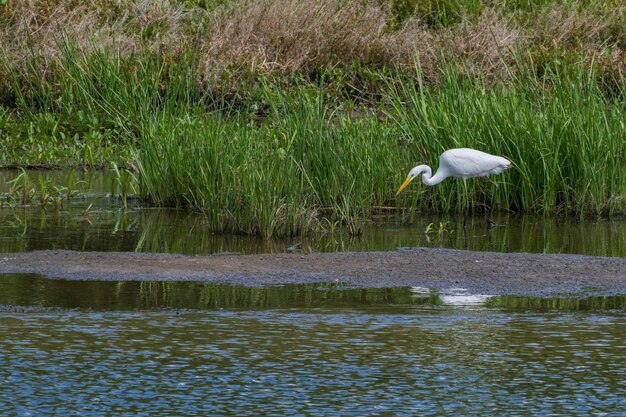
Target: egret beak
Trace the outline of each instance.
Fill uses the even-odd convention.
[[[415,177],[408,176],[410,177],[407,177],[403,184],[400,187],[396,193],[396,195],[399,195],[402,191]]]

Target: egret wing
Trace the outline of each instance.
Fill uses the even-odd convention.
[[[444,152],[440,158],[440,166],[443,167],[453,176],[464,178],[478,177],[501,173],[506,169],[510,167],[510,161],[502,157],[488,154],[487,153],[471,149],[462,148],[460,149],[454,149]]]

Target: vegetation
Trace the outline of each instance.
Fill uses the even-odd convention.
[[[8,192],[0,194],[0,208],[6,206],[13,208],[18,207],[22,208],[35,206],[45,209],[51,207],[58,209],[63,208],[64,203],[77,196],[79,191],[76,187],[80,184],[80,180],[76,182],[74,172],[69,175],[65,185],[54,185],[50,178],[40,174],[34,180],[24,168],[20,168],[20,173],[13,179],[8,182],[9,188]]]
[[[138,154],[139,171],[144,194],[152,197],[157,204],[195,207],[205,212],[217,230],[266,235],[302,234],[314,226],[321,212],[331,221],[343,222],[354,234],[359,232],[359,221],[376,208],[394,206],[455,210],[463,206],[463,191],[461,182],[448,181],[433,189],[414,185],[407,197],[395,198],[394,191],[415,161],[424,161],[436,166],[438,155],[445,149],[462,146],[487,149],[496,154],[506,155],[515,162],[517,168],[505,174],[500,189],[501,207],[518,211],[553,211],[594,214],[623,212],[626,207],[626,177],[622,171],[626,155],[624,126],[625,101],[609,103],[598,86],[582,71],[557,75],[548,94],[539,79],[513,78],[507,84],[486,88],[463,80],[453,71],[435,88],[418,89],[410,82],[394,85],[386,97],[385,121],[347,116],[324,100],[323,88],[302,89],[289,94],[273,90],[264,91],[272,105],[259,126],[243,116],[235,119],[219,115],[202,116],[185,120],[162,116],[144,130],[145,140]],[[484,197],[479,187],[474,187],[473,201],[480,203]]]
[[[463,205],[461,184],[449,180],[433,190],[412,184],[411,191],[396,198],[394,191],[412,166],[421,161],[436,167],[439,153],[451,147],[474,147],[511,158],[516,167],[502,176],[498,206],[507,210],[597,215],[626,213],[626,102],[624,69],[626,62],[626,19],[622,2],[550,1],[369,0],[305,2],[293,0],[167,1],[150,2],[133,0],[87,3],[59,0],[25,2],[8,0],[0,5],[0,163],[6,166],[72,166],[115,168],[123,201],[137,179],[139,194],[159,205],[193,208],[205,214],[213,231],[273,236],[302,235],[320,228],[347,227],[350,233],[358,235],[371,213],[398,209],[459,210]],[[492,190],[481,185],[472,188],[473,206],[479,209]]]

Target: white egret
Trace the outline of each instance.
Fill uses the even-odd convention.
[[[462,178],[465,191],[466,207],[464,221],[464,226],[466,226],[469,209],[469,202],[466,182],[468,178],[479,177],[486,177],[493,174],[499,174],[511,167],[511,162],[505,158],[469,148],[460,148],[447,150],[440,155],[438,169],[433,177],[431,168],[427,165],[419,165],[411,169],[406,179],[397,191],[396,195],[400,194],[405,187],[415,178],[422,173],[422,181],[425,185],[433,186],[441,182],[448,177],[453,177]],[[495,186],[490,209],[488,215],[488,226],[492,227],[496,226],[492,218],[492,214],[497,188],[497,183],[490,180]]]

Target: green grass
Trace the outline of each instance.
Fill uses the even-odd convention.
[[[624,124],[626,97],[623,84],[609,90],[599,81],[593,67],[554,64],[539,71],[526,61],[510,68],[506,82],[486,81],[452,65],[440,69],[437,83],[427,83],[418,65],[413,73],[368,70],[378,84],[377,91],[365,105],[331,92],[337,85],[336,71],[322,72],[315,82],[295,76],[287,85],[259,75],[244,94],[227,97],[199,87],[196,57],[189,51],[173,62],[156,53],[124,57],[102,50],[86,54],[67,43],[55,65],[59,67],[52,78],[37,77],[31,70],[10,70],[16,87],[15,107],[0,109],[0,140],[7,162],[62,161],[90,167],[137,166],[138,193],[158,205],[188,208],[205,213],[212,232],[271,236],[293,236],[342,227],[357,236],[374,211],[424,210],[459,213],[464,205],[461,181],[450,179],[431,189],[417,181],[397,198],[394,193],[412,166],[426,162],[436,169],[440,152],[453,147],[472,147],[509,158],[515,167],[496,178],[501,183],[498,200],[499,208],[519,212],[560,213],[597,216],[626,213],[626,130]],[[475,212],[480,212],[492,189],[488,183],[472,180],[470,199]],[[132,176],[118,170],[120,188],[132,191]],[[18,83],[28,81],[28,87],[17,88]]]
[[[138,155],[139,176],[142,192],[158,204],[196,208],[205,213],[217,232],[232,232],[268,236],[304,234],[320,227],[321,214],[330,223],[338,222],[349,227],[352,233],[359,234],[360,221],[373,205],[379,204],[392,193],[389,172],[384,160],[377,162],[370,157],[392,150],[380,140],[381,127],[371,120],[356,121],[347,119],[336,122],[324,113],[323,105],[313,109],[309,93],[302,93],[302,110],[283,118],[276,115],[259,127],[245,119],[226,119],[220,114],[193,120],[170,119],[166,117],[158,120],[147,133]]]
[[[86,168],[95,168],[110,167],[112,161],[118,161],[127,166],[132,157],[132,151],[128,142],[124,142],[116,130],[100,124],[96,117],[87,117],[84,112],[78,111],[73,114],[64,114],[48,111],[34,113],[24,116],[19,110],[0,107],[0,166],[7,167],[61,168],[68,166],[80,166]]]
[[[419,88],[411,83],[403,83],[394,89],[390,114],[403,133],[405,153],[414,161],[425,161],[435,165],[437,157],[443,150],[456,147],[471,147],[510,158],[515,168],[502,175],[504,183],[500,189],[502,206],[516,211],[584,213],[594,214],[623,212],[626,207],[626,176],[624,172],[626,157],[626,134],[623,115],[626,110],[625,90],[616,98],[607,97],[590,74],[579,67],[560,72],[552,71],[547,79],[539,79],[527,71],[516,76],[512,82],[489,87],[477,80],[468,80],[455,73],[447,73],[437,88]],[[462,186],[453,182],[441,187],[433,196],[432,205],[450,210],[457,208]]]
[[[265,101],[271,105],[260,124],[243,115],[232,117],[218,112],[194,117],[179,118],[162,114],[143,129],[144,135],[137,155],[142,193],[160,205],[193,207],[205,213],[217,231],[271,236],[296,235],[334,224],[346,226],[356,235],[375,207],[459,212],[464,205],[461,181],[450,179],[432,189],[417,183],[396,199],[394,192],[410,168],[423,161],[436,168],[439,154],[446,149],[457,147],[473,147],[510,158],[516,167],[500,176],[499,207],[515,211],[587,215],[624,214],[626,207],[626,140],[623,115],[626,111],[623,92],[619,98],[608,98],[587,72],[575,69],[568,72],[551,74],[549,87],[543,80],[522,74],[512,82],[489,87],[451,72],[443,74],[441,84],[433,88],[409,82],[392,83],[384,99],[386,119],[381,121],[372,117],[352,118],[341,108],[325,103],[323,86],[303,88],[291,91],[264,88]],[[492,187],[488,183],[472,180],[472,205],[479,209]]]
[[[178,109],[189,110],[189,100],[200,101],[193,83],[188,74],[192,67],[190,54],[181,56],[175,68],[159,54],[148,54],[127,59],[122,57],[114,49],[100,50],[86,54],[66,41],[60,50],[61,54],[54,63],[57,68],[49,78],[41,76],[35,66],[22,69],[0,58],[0,65],[13,79],[15,97],[13,106],[0,107],[0,145],[4,151],[0,156],[0,164],[6,165],[56,167],[72,165],[87,168],[111,168],[116,165],[127,167],[132,164],[133,150],[142,134],[140,130],[146,120],[150,120],[156,112],[165,111],[175,114]]]

